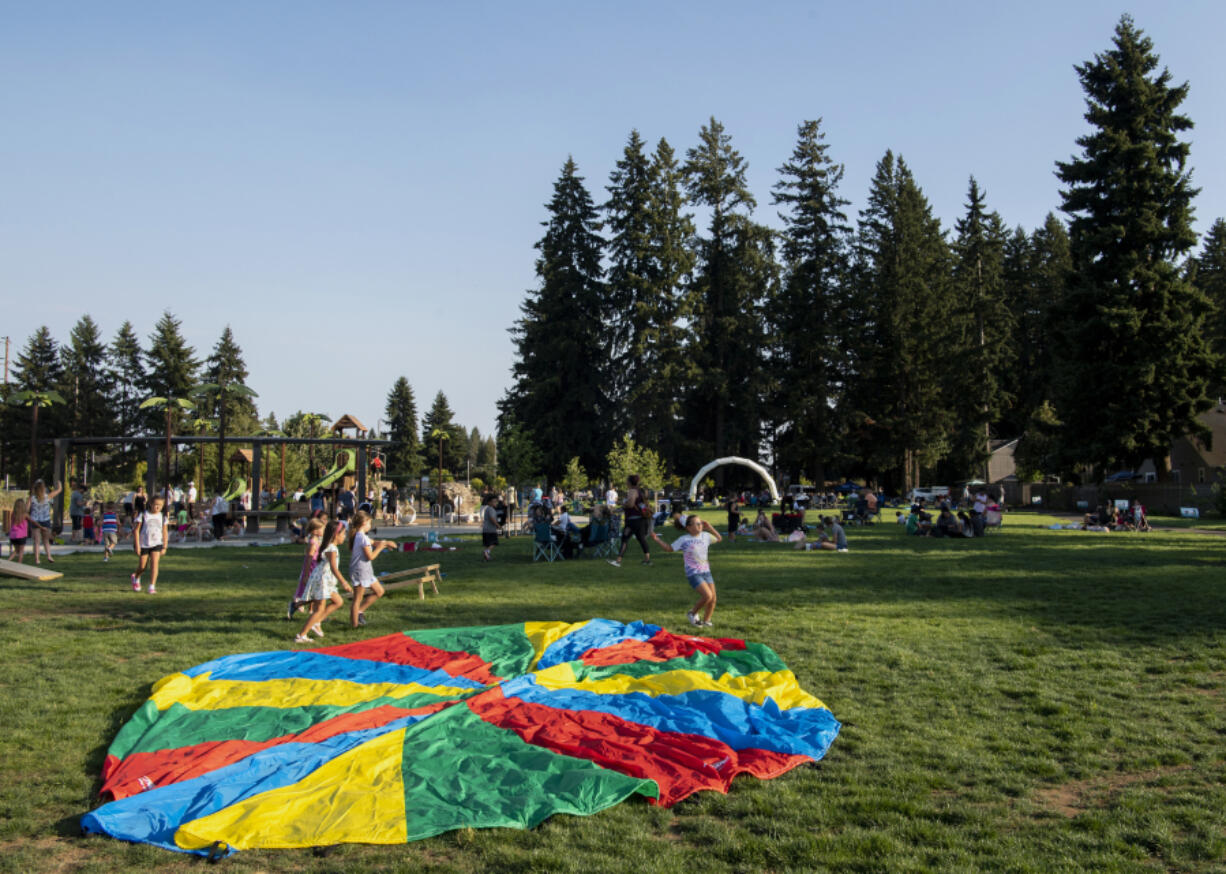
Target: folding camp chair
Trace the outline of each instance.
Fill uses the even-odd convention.
[[[592,522],[590,526],[585,551],[595,558],[605,557],[612,553],[612,540],[610,534],[610,524],[606,522]]]
[[[551,527],[547,521],[538,521],[533,525],[534,541],[533,562],[542,558],[549,562],[562,559],[561,550],[553,538]]]

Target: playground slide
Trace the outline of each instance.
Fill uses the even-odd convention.
[[[231,482],[230,486],[227,492],[223,495],[223,499],[228,502],[236,500],[242,496],[246,489],[246,480],[241,477],[235,477]]]
[[[345,449],[338,452],[334,466],[318,480],[310,484],[303,492],[303,497],[308,498],[321,489],[327,488],[347,474],[356,471],[356,456],[352,450]],[[275,511],[288,509],[288,499],[271,503],[266,510]]]

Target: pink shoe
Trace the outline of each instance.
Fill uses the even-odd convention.
[[[141,587],[140,578],[135,574],[131,574],[130,578],[132,590],[137,592],[141,591]]]

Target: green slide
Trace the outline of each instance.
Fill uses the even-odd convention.
[[[308,498],[321,489],[328,488],[347,474],[356,471],[356,456],[353,450],[345,449],[338,452],[334,466],[318,480],[310,484],[303,492],[303,497]],[[287,510],[289,501],[287,499],[272,503],[265,509],[272,511]]]
[[[231,482],[229,489],[223,496],[223,499],[228,502],[235,500],[242,496],[246,489],[246,480],[241,477],[235,477]]]

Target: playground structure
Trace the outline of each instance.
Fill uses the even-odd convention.
[[[349,449],[341,449],[337,453],[333,467],[317,480],[311,483],[303,490],[302,498],[309,498],[322,489],[327,489],[356,473],[357,457],[354,451]],[[266,509],[271,512],[276,511],[289,511],[289,498],[271,503]]]
[[[337,465],[313,485],[316,490],[329,487],[345,477],[355,477],[358,494],[364,495],[367,487],[368,454],[373,448],[389,446],[391,441],[359,437],[304,438],[280,436],[226,436],[225,442],[251,445],[249,478],[236,476],[224,496],[228,500],[235,500],[249,488],[253,505],[245,511],[247,534],[258,534],[261,517],[275,517],[278,532],[288,532],[290,517],[289,507],[273,505],[260,506],[260,495],[264,476],[265,446],[296,445],[341,446],[337,456]],[[39,441],[53,444],[55,449],[54,468],[56,480],[63,482],[67,480],[67,460],[76,446],[144,445],[146,455],[145,487],[149,494],[156,494],[160,489],[157,479],[159,474],[158,451],[168,443],[165,434],[136,437],[82,437],[52,438]],[[171,444],[216,444],[221,441],[215,436],[172,435]],[[63,502],[55,502],[52,524],[58,529],[63,523]]]
[[[756,462],[742,457],[729,456],[720,458],[713,461],[701,468],[691,481],[688,498],[691,503],[697,500],[697,492],[702,480],[708,473],[716,468],[724,465],[735,464],[748,467],[760,475],[765,481],[769,489],[773,502],[779,503],[780,497],[776,483],[770,474],[763,466]]]

